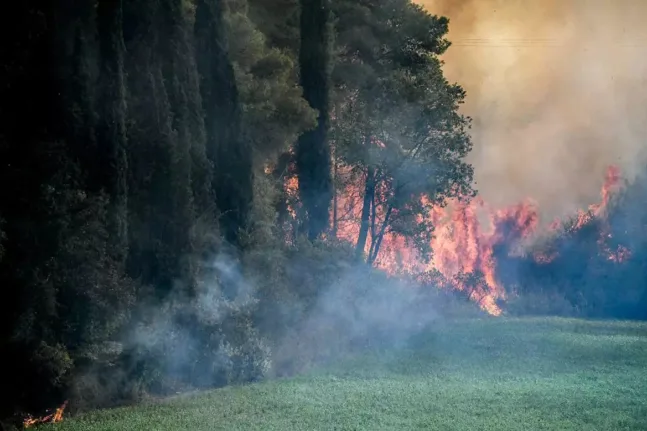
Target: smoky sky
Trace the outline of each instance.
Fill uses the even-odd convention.
[[[647,0],[417,0],[433,14],[448,16],[450,20],[449,40],[454,44],[443,57],[446,76],[466,89],[468,99],[462,111],[473,118],[474,149],[470,159],[475,168],[476,187],[487,202],[496,206],[509,205],[530,197],[538,203],[544,219],[560,216],[598,201],[606,167],[611,163],[619,166],[630,179],[644,161],[647,144],[647,25]]]

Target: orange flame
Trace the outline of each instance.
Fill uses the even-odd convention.
[[[577,221],[574,226],[574,230],[577,230],[586,224],[594,217],[601,217],[610,201],[612,195],[617,189],[620,183],[621,177],[619,168],[616,166],[610,166],[607,171],[601,193],[601,203],[590,205],[588,211],[578,211]]]
[[[538,233],[539,221],[539,212],[535,203],[529,200],[509,207],[498,209],[491,208],[479,197],[468,202],[452,201],[446,208],[435,206],[424,218],[436,228],[430,245],[433,251],[432,261],[426,264],[418,252],[403,237],[388,231],[384,233],[380,250],[374,265],[390,274],[402,274],[417,275],[438,272],[451,288],[465,292],[489,314],[499,316],[502,312],[498,302],[506,299],[506,291],[497,278],[497,259],[524,253],[528,241]],[[337,172],[343,178],[344,188],[337,191],[336,201],[337,205],[336,220],[331,216],[332,224],[336,227],[337,237],[355,244],[359,235],[364,191],[365,177],[345,167]],[[590,206],[588,211],[578,211],[572,230],[579,230],[594,217],[602,218],[613,193],[618,188],[621,178],[619,169],[615,166],[609,166],[601,193],[601,202]],[[599,242],[600,248],[612,261],[621,262],[629,257],[631,251],[619,245],[615,251],[611,250],[606,241],[611,236],[606,229]],[[548,263],[558,256],[556,252],[536,252],[533,257],[537,263]],[[288,177],[285,183],[286,192],[292,197],[297,196],[298,182],[295,177]],[[378,205],[372,217],[378,229],[385,216],[385,209]],[[377,201],[386,198],[387,190],[378,186],[376,190]],[[372,239],[377,232],[369,230],[365,252],[370,252]],[[558,219],[548,229],[557,229],[561,223]],[[296,212],[291,207],[290,214],[296,218]],[[422,202],[425,206],[428,202],[423,198]]]
[[[511,248],[532,235],[538,225],[538,213],[534,204],[529,201],[510,207],[497,210],[490,209],[481,199],[475,199],[467,203],[454,203],[449,221],[445,223],[438,223],[446,214],[443,209],[436,210],[443,215],[435,215],[437,231],[432,243],[434,255],[429,269],[437,269],[447,278],[453,280],[456,289],[465,291],[470,288],[459,276],[463,274],[481,274],[485,283],[478,287],[475,298],[483,310],[493,315],[500,315],[502,311],[496,302],[506,299],[505,288],[498,282],[496,274],[497,253],[510,252]],[[486,229],[479,221],[479,213],[488,218],[490,226]]]
[[[26,429],[38,425],[48,423],[57,423],[63,421],[63,415],[64,411],[67,406],[68,401],[66,401],[52,413],[40,418],[35,418],[29,415],[23,422],[23,427]]]

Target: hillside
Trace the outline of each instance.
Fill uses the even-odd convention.
[[[231,387],[207,393],[185,396],[137,407],[93,412],[43,429],[64,431],[133,430],[376,430],[437,429],[444,430],[647,430],[647,323],[536,318],[532,319],[490,319],[444,322],[411,340],[405,350],[387,351],[356,359],[307,376],[239,387]]]

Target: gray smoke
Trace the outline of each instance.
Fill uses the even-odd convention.
[[[647,118],[647,27],[643,24],[647,13],[647,1],[637,0],[417,0],[432,13],[449,17],[452,46],[444,57],[446,74],[450,80],[460,83],[467,91],[466,113],[474,118],[473,134],[475,147],[471,158],[479,191],[486,201],[499,206],[508,205],[529,197],[538,201],[544,219],[551,219],[597,202],[607,166],[616,163],[630,180],[646,160]]]

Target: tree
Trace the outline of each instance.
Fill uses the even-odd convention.
[[[225,12],[223,0],[198,0],[196,9],[195,30],[197,67],[199,71],[207,139],[207,154],[214,168],[212,184],[218,209],[221,228],[225,240],[236,246],[240,246],[240,232],[246,228],[253,199],[253,155],[249,142],[242,138],[241,121],[241,109],[238,90],[233,68],[228,55],[228,44],[224,16]]]
[[[6,237],[4,232],[2,229],[4,222],[4,221],[0,215],[0,261],[1,263],[4,254],[4,250],[3,243],[5,241]]]
[[[229,55],[237,84],[242,113],[242,121],[246,126],[242,132],[245,140],[250,142],[254,156],[254,170],[262,170],[269,164],[274,166],[280,156],[290,150],[296,140],[303,132],[313,129],[316,125],[316,112],[303,97],[303,91],[298,81],[298,70],[295,54],[273,46],[250,18],[244,0],[239,0],[231,3],[226,22],[229,42]]]
[[[468,133],[470,119],[457,112],[466,95],[460,86],[451,84],[444,78],[439,57],[450,45],[443,37],[448,31],[448,20],[431,15],[406,0],[390,0],[386,2],[339,2],[335,11],[338,21],[338,43],[339,59],[334,71],[335,97],[333,125],[336,149],[342,164],[361,172],[364,186],[359,236],[356,246],[358,254],[368,252],[367,261],[372,264],[377,259],[384,234],[391,233],[401,235],[414,242],[423,253],[427,254],[433,228],[425,218],[432,205],[444,205],[449,197],[469,198],[474,192],[471,187],[473,169],[464,159],[473,146]],[[371,243],[366,251],[366,241],[370,235]]]
[[[126,125],[126,105],[125,46],[123,38],[123,9],[121,0],[99,0],[97,8],[100,68],[99,121],[97,127],[97,159],[94,165],[100,168],[89,172],[99,172],[95,187],[99,190],[105,190],[109,196],[111,209],[110,222],[111,237],[114,242],[113,250],[118,260],[125,264],[128,244],[128,190],[127,179],[128,167]],[[80,54],[87,56],[87,51]]]
[[[190,291],[195,283],[195,270],[193,266],[195,213],[194,200],[198,202],[201,211],[211,210],[209,185],[195,183],[210,178],[210,168],[204,154],[204,128],[201,124],[202,115],[197,85],[196,70],[189,67],[194,63],[188,37],[190,26],[185,8],[180,0],[138,0],[125,3],[123,31],[127,54],[126,59],[129,117],[127,131],[129,140],[138,144],[130,146],[128,152],[130,247],[127,267],[129,274],[154,288],[159,297],[165,297],[180,283]]]
[[[259,30],[266,38],[270,46],[277,48],[283,51],[287,51],[291,54],[298,55],[300,39],[300,30],[299,26],[300,20],[300,0],[248,0],[249,8],[249,18],[255,23]]]
[[[316,128],[301,135],[296,147],[295,159],[299,184],[299,192],[305,213],[308,238],[313,240],[324,232],[328,225],[330,204],[332,200],[332,188],[330,152],[328,140],[329,118],[329,72],[331,39],[329,17],[330,12],[327,0],[301,0],[301,38],[299,54],[300,76],[305,98],[319,114]]]
[[[73,367],[91,346],[114,335],[126,318],[133,291],[131,282],[124,275],[122,269],[123,250],[115,254],[114,231],[110,231],[108,211],[111,203],[102,190],[113,191],[103,175],[96,175],[105,165],[96,164],[97,122],[95,85],[100,71],[101,55],[109,53],[98,49],[97,15],[93,1],[79,1],[73,9],[63,2],[46,2],[17,7],[13,17],[20,25],[5,53],[8,67],[3,69],[0,103],[4,115],[0,123],[0,152],[4,165],[0,175],[3,182],[20,184],[20,188],[4,187],[0,193],[0,209],[6,222],[5,257],[0,265],[0,283],[7,288],[6,302],[0,322],[0,343],[6,358],[12,362],[1,378],[6,388],[2,395],[12,397],[2,401],[2,416],[9,410],[40,409],[62,401],[73,377]],[[104,99],[112,109],[124,99],[119,97]],[[119,124],[113,125],[118,133],[105,130],[107,136],[119,135]],[[111,118],[117,123],[121,114],[117,108]],[[30,127],[24,127],[26,118],[34,119]]]
[[[295,52],[278,48],[258,30],[259,25],[251,20],[246,1],[239,0],[231,3],[227,19],[229,38],[229,53],[237,83],[242,111],[242,121],[246,126],[243,131],[243,138],[251,143],[254,156],[255,192],[249,240],[260,246],[261,236],[265,242],[286,237],[280,228],[285,222],[284,208],[287,199],[284,188],[286,164],[292,163],[291,149],[299,136],[316,125],[316,113],[303,98],[303,91],[298,80],[298,66]]]

